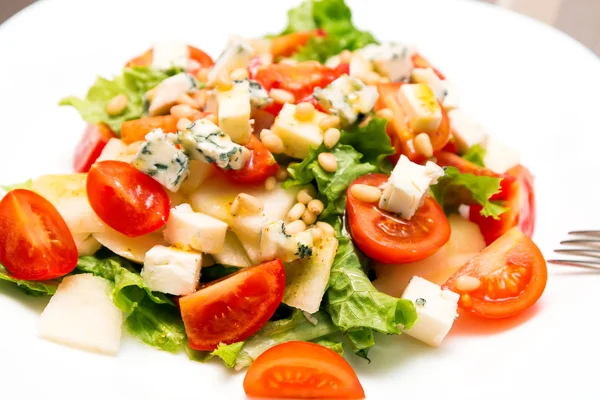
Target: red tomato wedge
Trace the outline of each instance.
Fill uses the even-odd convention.
[[[387,124],[388,135],[392,136],[392,142],[395,146],[398,149],[412,161],[418,163],[425,160],[424,156],[417,152],[414,145],[415,132],[410,129],[407,122],[407,117],[398,97],[398,92],[404,82],[378,84],[379,98],[375,108],[378,110],[385,108],[391,109],[394,118]],[[443,148],[448,142],[451,133],[450,120],[445,110],[441,106],[443,117],[439,129],[433,134],[429,135],[434,152]],[[400,154],[396,154],[396,158],[391,160],[396,162]]]
[[[164,188],[155,180],[127,163],[119,161],[103,161],[93,165],[88,174],[86,182],[86,190],[89,203],[94,211],[102,221],[117,231],[129,237],[137,237],[154,231],[166,224],[170,211],[170,200]]]
[[[110,139],[117,137],[113,131],[105,124],[93,125],[95,124],[88,124],[84,133],[75,150],[73,165],[76,172],[87,172],[99,156]]]
[[[408,263],[417,261],[427,258],[448,242],[450,235],[450,225],[442,209],[435,200],[429,196],[410,220],[403,219],[391,213],[380,209],[377,204],[372,204],[359,201],[351,193],[352,186],[356,184],[363,184],[383,188],[388,180],[389,176],[381,174],[369,174],[356,179],[349,187],[347,193],[347,212],[351,235],[357,246],[368,256],[382,263]]]
[[[259,139],[252,135],[249,143],[245,146],[250,152],[250,158],[242,169],[238,170],[227,169],[227,170],[217,167],[224,175],[228,180],[234,183],[245,184],[259,184],[264,182],[267,178],[276,174],[279,168],[278,164],[271,153],[262,143]]]
[[[271,46],[270,51],[275,60],[280,57],[288,57],[295,53],[308,42],[311,37],[321,36],[325,36],[326,34],[322,29],[315,30],[296,32],[281,36],[271,39]]]
[[[46,199],[34,192],[23,189],[17,189],[8,193],[0,203],[0,261],[14,278],[26,280],[49,280],[64,276],[74,270],[78,260],[78,252],[71,233],[64,220],[55,207]]]
[[[189,340],[189,344],[192,349],[210,351],[216,349],[219,343],[229,344],[245,340],[257,331],[270,319],[282,300],[285,286],[285,276],[283,265],[279,259],[256,266],[243,269],[222,279],[213,282],[194,293],[180,298],[179,302],[183,320]]]
[[[244,379],[244,390],[248,396],[264,398],[330,399],[365,399],[365,394],[356,374],[346,360],[333,351],[318,344],[296,341],[292,341],[272,347],[260,355],[249,368]]]
[[[188,73],[195,74],[201,67],[211,67],[214,63],[211,57],[207,54],[201,50],[192,46],[188,45],[189,55],[189,59],[194,61],[199,64],[193,68],[188,68]],[[126,67],[141,66],[148,66],[152,64],[153,53],[153,49],[149,49],[144,53],[130,60],[126,65]]]
[[[121,128],[121,139],[126,144],[130,144],[139,141],[145,140],[145,136],[151,131],[158,128],[162,129],[165,132],[175,132],[177,129],[178,118],[171,115],[164,115],[166,116],[145,117],[140,119],[127,121],[123,122]]]
[[[413,64],[415,68],[432,68],[433,70],[436,74],[441,80],[445,80],[445,76],[437,69],[430,64],[427,60],[418,53],[414,53],[412,57]]]
[[[526,235],[530,238],[533,234],[535,225],[535,197],[533,185],[533,177],[528,169],[521,165],[517,165],[506,172],[506,176],[513,178],[510,182],[510,186],[503,187],[505,203],[503,204],[510,209],[503,214],[496,220],[490,217],[486,218],[480,214],[481,206],[470,206],[469,219],[475,223],[478,224],[487,244],[492,243],[510,229],[516,226]]]
[[[460,294],[459,307],[476,315],[487,318],[504,318],[518,314],[533,305],[540,297],[545,289],[547,278],[547,271],[546,262],[539,248],[526,236],[515,227],[507,232],[462,267],[445,283],[444,287]],[[479,288],[469,292],[461,291],[460,276],[468,276],[480,279],[481,284]]]

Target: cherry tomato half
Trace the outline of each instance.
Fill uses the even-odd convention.
[[[271,40],[271,45],[270,52],[274,59],[281,57],[288,57],[295,53],[308,42],[311,37],[321,36],[325,36],[326,34],[322,29],[315,30],[295,32],[285,35],[276,37]]]
[[[260,355],[253,363],[248,370],[244,380],[244,390],[248,396],[264,398],[328,399],[363,399],[365,394],[356,374],[346,360],[333,351],[318,344],[296,341],[292,341],[272,347]]]
[[[110,139],[117,137],[113,131],[105,124],[100,124],[96,125],[92,124],[88,124],[82,137],[75,150],[73,166],[76,172],[87,172],[99,156]]]
[[[189,55],[189,59],[194,61],[198,64],[192,68],[187,68],[187,72],[194,74],[201,68],[210,67],[215,64],[214,63],[211,57],[207,54],[201,50],[192,46],[188,45]],[[126,65],[126,67],[141,66],[148,66],[152,64],[153,53],[153,49],[149,49],[144,53],[130,60]]]
[[[31,280],[47,280],[61,277],[73,271],[78,261],[78,252],[72,235],[66,223],[55,207],[47,200],[35,192],[23,189],[19,189],[9,192],[0,203],[0,262],[16,279]]]
[[[393,214],[380,209],[377,204],[372,204],[359,201],[351,193],[352,186],[356,184],[363,184],[383,188],[388,180],[389,176],[381,174],[369,174],[356,179],[349,187],[347,193],[347,213],[352,237],[357,246],[368,256],[382,263],[408,263],[418,261],[428,257],[448,242],[450,235],[450,224],[442,209],[435,200],[428,196],[424,203],[410,220],[403,219]]]
[[[154,231],[166,224],[170,211],[170,200],[164,188],[155,180],[127,163],[119,161],[103,161],[93,165],[89,171],[86,183],[86,190],[89,203],[94,211],[102,221],[117,231],[129,237],[137,237]]]
[[[445,80],[445,76],[437,69],[430,64],[427,60],[418,53],[414,53],[412,57],[412,61],[415,68],[432,68],[433,70],[436,74],[441,80]]]
[[[225,176],[228,180],[234,183],[247,184],[259,184],[264,182],[267,178],[276,174],[279,168],[278,164],[271,153],[262,143],[259,139],[252,135],[249,143],[245,147],[249,150],[251,155],[249,159],[242,169],[238,170],[227,169],[227,170],[217,167]]]

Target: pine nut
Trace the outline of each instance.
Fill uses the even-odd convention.
[[[149,90],[145,93],[145,96],[147,100],[152,101],[156,93],[157,89],[157,87],[155,87]]]
[[[379,201],[382,194],[381,190],[379,188],[363,184],[356,184],[351,187],[351,193],[353,197],[360,201],[368,203],[375,203]]]
[[[192,123],[192,121],[186,118],[180,118],[177,123],[177,130],[180,131],[185,131]]]
[[[303,213],[302,218],[302,220],[308,225],[314,224],[316,222],[317,216],[308,210],[307,210]]]
[[[307,121],[312,119],[314,115],[315,111],[314,105],[310,103],[306,102],[303,102],[296,105],[295,115],[296,119],[300,120],[301,121]]]
[[[197,79],[201,82],[205,83],[208,81],[208,77],[210,70],[210,68],[201,68],[196,74]]]
[[[241,208],[242,207],[250,213],[255,214],[263,211],[264,207],[263,203],[257,198],[251,195],[244,193],[240,193],[236,198]]]
[[[192,95],[194,100],[198,106],[198,108],[202,108],[206,105],[207,99],[207,91],[205,90],[200,90],[198,91],[197,91]]]
[[[178,97],[176,102],[179,104],[189,105],[188,106],[194,109],[199,109],[200,107],[199,105],[193,98],[186,94],[183,94]]]
[[[429,158],[433,156],[433,150],[431,141],[428,134],[424,133],[419,133],[414,139],[415,150],[426,157]]]
[[[324,205],[322,201],[317,199],[313,199],[308,203],[307,208],[310,212],[316,215],[320,215],[323,211],[324,209]]]
[[[171,115],[172,115],[177,118],[187,118],[191,117],[194,113],[194,111],[190,106],[183,104],[179,104],[172,107],[171,107],[170,111]]]
[[[335,128],[330,128],[325,131],[324,136],[324,143],[327,148],[332,148],[338,143],[341,134],[339,129]]]
[[[297,200],[298,202],[306,205],[307,204],[312,200],[313,200],[313,198],[307,189],[303,189],[299,191],[297,195]]]
[[[243,80],[248,78],[248,72],[246,68],[238,68],[234,70],[233,70],[231,74],[231,79],[234,80]]]
[[[286,180],[287,179],[289,175],[287,171],[287,168],[283,167],[280,167],[275,176],[277,180],[278,181],[282,182]]]
[[[331,128],[336,128],[340,126],[340,118],[337,116],[329,116],[320,121],[319,126],[322,131],[326,131]]]
[[[391,120],[393,117],[393,112],[388,108],[384,108],[376,112],[376,116],[380,118],[385,118],[383,119]]]
[[[323,232],[323,236],[326,237],[335,237],[336,235],[335,229],[329,224],[325,222],[320,221],[316,223],[316,227],[322,230]]]
[[[322,238],[323,237],[323,233],[322,229],[317,227],[312,227],[311,230],[313,238],[313,240],[318,240]]]
[[[288,223],[285,227],[286,234],[290,235],[294,235],[298,233],[302,232],[306,230],[306,226],[305,222],[299,219],[292,222]]]
[[[236,197],[233,201],[230,207],[230,213],[232,216],[236,216],[239,214],[240,210],[240,205],[238,199],[238,197]]]
[[[352,58],[352,52],[349,51],[349,50],[345,50],[340,53],[340,63],[350,63],[350,62]]]
[[[481,285],[480,279],[467,275],[462,276],[458,277],[455,283],[455,287],[457,291],[462,292],[471,292],[478,289]]]
[[[280,89],[272,89],[269,93],[270,97],[272,98],[274,102],[282,104],[289,103],[295,103],[295,96],[290,92],[286,90]]]
[[[284,145],[282,140],[276,135],[271,133],[263,136],[261,131],[261,140],[264,145],[270,152],[274,154],[278,154],[282,153],[284,149]]]
[[[301,218],[306,209],[305,205],[301,203],[296,203],[290,210],[287,215],[288,219],[288,220],[293,221],[297,220]]]
[[[380,75],[373,71],[366,71],[362,77],[361,77],[365,84],[370,85],[375,85],[380,82],[381,78],[381,76]]]
[[[114,116],[119,115],[126,109],[128,104],[128,100],[127,96],[123,94],[119,94],[111,99],[106,106],[105,110],[109,115]]]
[[[291,58],[284,58],[279,61],[279,64],[295,66],[298,64],[298,61],[295,60]]]
[[[319,154],[318,158],[318,162],[321,167],[327,172],[335,172],[337,169],[337,160],[333,154],[331,153],[324,152]]]
[[[265,182],[265,186],[266,190],[270,191],[274,190],[277,184],[277,181],[275,177],[273,176],[271,176],[267,178]]]
[[[264,141],[265,137],[270,136],[268,135],[273,135],[272,131],[268,129],[264,129],[260,132],[259,136],[261,141]]]

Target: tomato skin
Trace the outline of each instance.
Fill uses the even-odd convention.
[[[93,165],[88,174],[86,188],[89,203],[94,211],[102,221],[117,231],[129,237],[137,237],[155,231],[166,224],[170,211],[170,200],[164,188],[155,180],[127,163],[119,161],[103,161]]]
[[[245,340],[261,328],[271,317],[283,299],[285,283],[285,275],[283,265],[279,259],[256,266],[243,269],[222,279],[210,283],[194,293],[180,298],[179,302],[184,323],[189,340],[189,344],[192,349],[211,351],[217,348],[219,343],[229,344]]]
[[[105,124],[100,124],[96,125],[92,124],[88,124],[81,139],[76,147],[74,155],[73,165],[75,172],[87,172],[99,156],[110,139],[118,136]]]
[[[438,70],[434,67],[423,57],[418,53],[414,53],[412,57],[412,61],[415,68],[432,68],[433,70],[436,74],[441,80],[445,80],[446,79],[444,75]]]
[[[192,46],[188,45],[189,55],[189,59],[195,61],[202,67],[211,67],[214,63],[211,57],[206,53],[199,49]],[[153,49],[149,49],[149,50],[127,62],[126,67],[143,66],[148,66],[152,64],[153,53]],[[192,74],[195,74],[199,68],[197,68],[186,71]]]
[[[251,155],[249,159],[242,169],[238,170],[216,168],[223,173],[226,178],[233,183],[246,184],[259,184],[264,182],[267,178],[276,174],[279,169],[277,162],[271,153],[262,143],[258,138],[252,135],[249,143],[245,147],[250,150]]]
[[[460,294],[459,307],[480,317],[496,319],[509,317],[517,314],[532,306],[544,292],[547,280],[547,271],[546,262],[542,253],[533,241],[516,228],[512,228],[457,271],[443,286]],[[482,283],[480,288],[468,293],[459,291],[461,286],[457,286],[457,279],[464,275],[479,278]]]
[[[361,399],[365,398],[364,390],[351,366],[343,358],[333,351],[318,344],[296,341],[292,341],[274,346],[260,355],[249,368],[244,379],[244,389],[247,396],[266,398],[327,399]]]
[[[308,42],[311,37],[320,36],[323,32],[320,30],[312,30],[308,31],[304,31],[296,32],[281,36],[276,37],[271,40],[271,54],[275,60],[280,57],[288,57],[295,53]]]
[[[356,245],[368,256],[380,262],[390,264],[415,262],[427,258],[448,242],[450,235],[450,225],[447,218],[438,203],[430,197],[427,197],[424,203],[410,220],[401,219],[394,215],[380,209],[377,204],[369,204],[361,202],[352,196],[351,189],[354,184],[365,184],[383,188],[389,177],[382,174],[369,174],[356,179],[349,187],[347,193],[347,212],[351,235]]]
[[[159,128],[166,132],[176,132],[178,119],[177,117],[170,115],[163,115],[165,116],[145,117],[135,120],[126,121],[122,123],[121,130],[121,139],[126,144],[130,144],[139,141],[144,141],[147,134],[151,131]]]
[[[48,280],[61,277],[73,271],[78,261],[78,252],[72,235],[65,221],[55,207],[47,200],[35,192],[23,189],[17,189],[8,193],[0,202],[0,261],[14,278],[26,280]]]

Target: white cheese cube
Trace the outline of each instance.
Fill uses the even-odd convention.
[[[406,84],[401,86],[399,93],[399,99],[409,121],[409,126],[411,130],[417,134],[424,132],[430,134],[435,133],[439,127],[443,117],[442,110],[433,92],[428,85],[422,84]]]
[[[147,252],[141,274],[144,282],[151,290],[178,296],[190,294],[196,291],[200,275],[202,264],[202,254],[195,252],[191,252],[164,246],[156,246]]]
[[[413,66],[412,57],[415,51],[413,47],[398,43],[387,42],[380,45],[371,44],[358,51],[363,57],[371,62],[375,71],[393,81],[403,81],[409,79]]]
[[[453,136],[456,142],[459,151],[464,153],[471,147],[477,144],[479,144],[485,147],[488,140],[488,134],[484,127],[461,110],[456,108],[448,113]]]
[[[495,172],[499,173],[503,173],[520,163],[520,154],[500,140],[491,135],[487,141],[485,146],[486,152],[484,159],[485,166]]]
[[[295,116],[296,106],[292,104],[286,103],[277,117],[272,128],[272,132],[281,138],[284,144],[284,153],[289,156],[294,158],[303,159],[307,157],[311,147],[316,148],[320,146],[323,140],[323,133],[318,124],[329,115],[316,111],[311,119],[299,121]]]
[[[178,132],[178,140],[192,160],[202,160],[207,163],[214,163],[221,168],[238,170],[244,167],[250,156],[250,152],[244,147],[234,143],[229,136],[222,131],[217,125],[206,119],[202,119],[193,123],[188,130]]]
[[[443,102],[446,96],[447,92],[445,85],[445,81],[439,78],[438,76],[432,68],[414,68],[411,73],[411,79],[413,83],[419,83],[428,85],[433,92],[438,101]]]
[[[247,144],[250,138],[251,132],[250,117],[251,113],[250,92],[250,83],[246,80],[234,84],[231,90],[227,91],[217,91],[218,113],[219,127],[230,137],[233,142],[243,145]]]
[[[402,155],[394,169],[384,189],[379,204],[379,208],[399,214],[401,218],[410,219],[423,203],[428,192],[430,184],[435,184],[444,173],[443,169],[433,162],[429,162],[424,166],[411,162],[406,156]]]
[[[272,223],[263,228],[260,241],[260,251],[261,261],[265,262],[280,258],[284,262],[288,262],[312,256],[313,252],[313,239],[312,232],[309,230],[292,235],[287,234],[285,230],[285,223],[281,220]]]
[[[169,244],[186,248],[189,247],[199,251],[211,254],[215,254],[222,251],[228,227],[226,223],[205,214],[194,212],[189,204],[182,204],[170,210],[170,215],[163,233],[165,239]]]
[[[122,318],[122,313],[110,299],[111,285],[109,281],[91,274],[78,274],[65,277],[58,287],[56,292],[42,313],[39,322],[39,334],[45,339],[85,350],[114,355],[118,352],[120,345]]]
[[[442,291],[441,287],[420,277],[416,276],[411,279],[402,296],[403,299],[407,299],[415,303],[418,318],[417,322],[409,329],[403,332],[431,346],[435,347],[439,346],[450,330],[455,320],[458,316],[457,311],[459,298],[458,294],[446,289]]]
[[[187,45],[181,43],[159,42],[154,45],[153,50],[152,67],[159,70],[168,70],[172,68],[180,68],[184,69],[188,66],[189,50]]]
[[[324,88],[316,88],[313,94],[321,106],[331,114],[339,116],[345,126],[351,125],[357,121],[359,117],[370,112],[373,108],[378,98],[378,92],[376,87],[365,85],[359,78],[343,75]]]
[[[192,75],[185,73],[180,73],[162,81],[156,88],[156,91],[149,107],[149,115],[152,116],[162,115],[168,113],[171,107],[176,104],[177,100],[180,96],[189,92],[197,88],[196,80]]]
[[[193,192],[200,187],[200,185],[212,176],[216,169],[210,164],[200,160],[191,160],[189,164],[189,174],[187,179],[183,183],[180,187],[179,193],[188,194]]]
[[[254,48],[247,42],[238,36],[230,36],[225,48],[215,62],[215,64],[210,71],[208,77],[209,85],[215,82],[219,76],[223,75],[229,77],[232,71],[238,68],[245,68],[254,54]]]
[[[459,107],[459,95],[458,90],[451,81],[447,80],[443,80],[445,87],[446,91],[446,95],[442,103],[443,106],[446,111],[451,111]]]
[[[156,129],[145,136],[147,141],[143,143],[135,157],[132,161],[132,165],[142,172],[150,176],[167,188],[170,192],[177,192],[180,186],[187,177],[189,173],[189,159],[182,150],[178,149],[160,129]]]
[[[92,255],[96,253],[102,246],[91,234],[73,234],[73,238],[75,243],[80,257]]]

